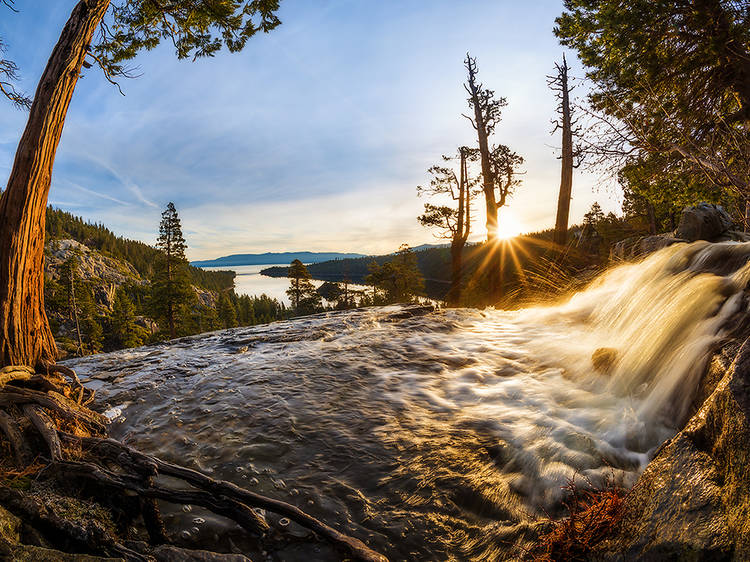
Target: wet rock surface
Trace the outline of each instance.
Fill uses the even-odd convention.
[[[698,401],[707,393],[707,386],[715,386],[698,410],[683,429],[664,445],[649,464],[628,497],[625,516],[609,539],[600,545],[592,558],[596,560],[646,560],[650,561],[729,560],[743,561],[750,559],[750,428],[750,339],[742,345],[732,365],[726,368],[726,356],[717,356],[703,386],[698,392]],[[717,374],[721,369],[724,374],[717,382]]]
[[[685,207],[682,212],[678,228],[672,233],[643,236],[633,236],[616,242],[610,249],[610,260],[625,261],[637,259],[677,243],[688,243],[700,240],[711,242],[750,242],[750,234],[736,230],[731,218],[721,206],[705,203],[692,207]]]

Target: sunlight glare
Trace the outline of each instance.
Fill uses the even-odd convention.
[[[498,218],[498,238],[504,240],[516,237],[524,230],[523,226],[519,220],[510,212],[501,212]]]

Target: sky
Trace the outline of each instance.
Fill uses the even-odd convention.
[[[475,131],[461,114],[467,112],[463,59],[467,51],[478,60],[481,82],[509,101],[494,138],[525,157],[523,183],[500,214],[500,222],[524,233],[554,226],[560,170],[556,149],[561,139],[550,134],[556,102],[545,81],[565,51],[575,76],[585,74],[573,53],[560,46],[552,33],[555,17],[562,12],[562,1],[456,0],[282,0],[279,16],[283,24],[271,33],[252,37],[243,51],[195,61],[178,60],[168,43],[135,58],[139,78],[121,80],[124,97],[93,67],[85,72],[75,91],[56,158],[49,203],[88,220],[103,223],[117,234],[154,244],[162,209],[172,200],[179,211],[190,259],[208,259],[230,254],[275,251],[341,251],[371,254],[394,251],[401,244],[435,243],[439,240],[416,222],[426,200],[417,197],[416,186],[429,181],[428,168],[461,145],[476,145]],[[0,11],[0,34],[21,71],[21,89],[32,92],[75,1],[71,0],[16,0],[18,12]],[[579,221],[595,200],[607,211],[620,209],[615,185],[581,168],[574,175],[571,222]],[[7,179],[27,115],[0,99],[0,175]],[[486,236],[482,220],[475,221],[473,240]]]

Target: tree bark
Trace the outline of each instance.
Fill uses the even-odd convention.
[[[470,232],[470,191],[466,159],[466,147],[460,147],[460,174],[458,196],[457,224],[451,242],[451,285],[446,298],[448,306],[460,306],[462,294],[463,278],[463,265],[462,254]]]
[[[498,207],[495,196],[495,179],[491,163],[487,126],[482,110],[478,87],[476,86],[474,73],[470,69],[468,82],[474,109],[474,122],[477,133],[483,182],[483,191],[485,196],[487,241],[487,251],[489,255],[487,261],[488,272],[489,296],[491,303],[497,302],[501,296],[501,273],[500,254],[497,247],[498,241],[497,233],[498,227]]]
[[[561,168],[561,179],[554,237],[555,244],[565,245],[567,241],[567,235],[570,204],[572,192],[573,155],[572,132],[568,82],[568,65],[563,56],[563,64],[559,67],[559,79],[561,106],[562,149]]]
[[[93,35],[104,16],[109,5],[109,0],[80,0],[73,10],[52,53],[38,85],[26,127],[19,144],[6,190],[0,197],[0,365],[18,364],[31,366],[54,360],[58,353],[44,309],[43,274],[45,215],[55,154],[61,136],[68,107]]]

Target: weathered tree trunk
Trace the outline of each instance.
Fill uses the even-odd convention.
[[[572,131],[568,81],[568,65],[563,55],[563,64],[558,69],[561,120],[562,138],[561,179],[557,211],[554,239],[556,244],[563,245],[567,244],[567,235],[570,204],[572,192],[572,180],[574,160],[572,137]]]
[[[44,308],[43,283],[43,258],[46,208],[55,154],[62,133],[66,115],[92,36],[105,14],[110,0],[80,0],[73,10],[52,53],[38,85],[26,127],[19,144],[6,190],[0,197],[0,365],[16,364],[33,365],[55,359],[57,351]]]
[[[463,281],[463,263],[462,254],[470,232],[470,190],[467,170],[466,155],[466,147],[460,147],[460,172],[456,229],[453,234],[451,245],[451,285],[446,298],[448,306],[459,306],[461,302]]]
[[[451,243],[450,251],[451,253],[451,285],[448,293],[446,299],[448,306],[455,307],[460,305],[462,289],[462,255],[463,245],[458,241],[454,239]]]
[[[495,196],[495,180],[491,162],[487,126],[481,108],[481,102],[475,80],[474,72],[469,71],[469,88],[471,93],[475,116],[474,121],[477,132],[483,183],[483,190],[485,197],[487,240],[488,246],[487,250],[489,254],[487,262],[488,271],[489,295],[491,302],[497,302],[501,296],[501,280],[500,253],[497,248],[498,240],[497,234],[498,224],[498,207]]]

